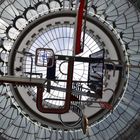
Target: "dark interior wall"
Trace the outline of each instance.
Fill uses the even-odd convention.
[[[137,7],[140,11],[140,0],[129,0],[135,7],[136,5],[136,9]]]
[[[1,134],[0,132],[0,140],[7,140],[1,136],[2,132]]]

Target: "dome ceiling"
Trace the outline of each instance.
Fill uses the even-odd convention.
[[[87,10],[86,23],[81,35],[84,38],[83,43],[84,49],[75,58],[73,75],[69,76],[69,64],[68,59],[73,58],[73,45],[75,34],[76,12],[80,3],[79,1],[63,0],[6,0],[0,2],[0,79],[1,83],[0,88],[0,139],[21,140],[45,140],[43,139],[54,140],[60,139],[69,140],[86,140],[90,139],[101,140],[126,139],[135,137],[135,130],[139,127],[140,107],[140,53],[139,49],[140,45],[140,12],[129,1],[125,0],[87,0]],[[69,88],[68,77],[73,76],[72,90],[73,94],[71,97],[72,103],[69,113],[63,114],[58,114],[42,113],[37,109],[36,104],[38,97],[37,92],[39,88],[35,85],[50,76],[53,80],[50,82],[45,80],[42,105],[50,108],[59,109],[65,105],[65,99]],[[35,83],[33,86],[23,82],[24,78],[30,80]],[[83,124],[88,124],[88,132],[84,134],[84,128]],[[101,60],[91,64],[90,60]],[[103,94],[96,94],[98,90],[103,91]],[[46,55],[49,55],[49,65],[47,61]],[[46,69],[46,64],[52,69]],[[48,75],[49,71],[54,75]],[[14,77],[16,81],[12,84]],[[6,80],[6,75],[10,79]],[[39,81],[34,81],[37,79],[42,79]],[[18,84],[20,80],[22,83]],[[102,79],[101,81],[96,79]],[[12,82],[7,82],[11,80]]]

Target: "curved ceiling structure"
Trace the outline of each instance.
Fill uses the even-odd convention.
[[[79,54],[76,58],[78,62],[74,62],[74,67],[73,78],[75,82],[73,88],[80,89],[76,94],[82,94],[79,104],[74,102],[70,107],[71,111],[67,114],[59,115],[57,114],[43,113],[37,110],[36,104],[37,96],[37,88],[32,86],[4,83],[1,82],[0,89],[0,139],[9,140],[96,140],[115,140],[138,139],[140,124],[140,14],[139,10],[134,7],[134,5],[127,0],[87,0],[87,13],[85,29],[81,34],[86,37],[83,43],[84,47],[84,51]],[[0,0],[0,80],[6,76],[20,77],[19,81],[25,77],[29,79],[31,72],[34,79],[40,77],[45,79],[48,75],[46,72],[46,67],[38,67],[45,64],[45,53],[46,47],[49,51],[49,55],[55,54],[57,58],[61,57],[62,60],[56,62],[56,81],[47,82],[46,89],[43,94],[43,105],[52,108],[59,109],[63,107],[66,95],[68,85],[64,81],[67,81],[68,61],[66,60],[73,56],[73,46],[75,30],[75,19],[80,0],[4,0]],[[86,60],[80,59],[83,57],[89,59],[89,57],[93,59],[100,58],[105,58],[106,63],[110,63],[114,66],[117,65],[119,70],[119,65],[123,66],[121,71],[112,71],[112,67],[108,70],[104,72],[101,68],[103,64],[101,62],[96,76],[101,77],[103,72],[105,73],[102,78],[103,94],[101,100],[97,98],[97,102],[92,102],[97,95],[88,96],[89,90],[93,85],[86,85],[83,81],[93,79],[87,75],[92,71],[88,70],[96,66],[91,63],[87,64]],[[88,120],[88,131],[85,135],[79,123],[81,121],[84,113]],[[100,107],[97,103],[98,101],[105,102],[112,104],[113,110],[106,110]],[[77,85],[77,81],[82,81],[80,85]],[[62,56],[66,56],[65,61],[62,58]],[[47,87],[51,83],[51,89]],[[115,63],[110,61],[115,59]],[[111,65],[104,64],[106,67]],[[63,79],[63,82],[58,80]],[[75,110],[78,110],[75,115]],[[55,63],[54,60],[50,61]],[[36,57],[34,62],[32,61]],[[99,86],[96,88],[102,88]]]

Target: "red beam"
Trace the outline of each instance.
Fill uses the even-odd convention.
[[[51,113],[62,114],[68,112],[70,109],[71,97],[72,99],[71,95],[72,91],[72,87],[73,73],[74,61],[72,58],[70,61],[69,59],[68,66],[68,70],[67,83],[66,92],[66,96],[64,106],[61,107],[63,108],[49,108],[43,107],[42,102],[43,104],[43,97],[44,87],[42,86],[37,86],[37,98],[36,105],[39,111],[43,113]]]
[[[101,102],[103,101],[99,102],[99,106],[100,105],[102,109],[112,110],[113,108],[113,106],[107,102]]]
[[[75,53],[76,55],[80,53],[81,53],[82,49],[81,51],[81,40],[82,26],[82,22],[84,13],[85,1],[86,0],[80,0],[80,5],[78,10],[78,14],[77,17],[78,15],[77,20],[76,35],[76,43],[73,45],[77,45],[75,47]]]

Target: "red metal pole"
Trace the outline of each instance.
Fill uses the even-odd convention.
[[[78,15],[77,20],[76,35],[75,51],[75,53],[76,55],[80,53],[81,53],[82,49],[81,51],[81,38],[82,26],[82,22],[84,13],[85,1],[87,0],[80,0],[80,5],[78,10],[78,14],[77,17]]]

